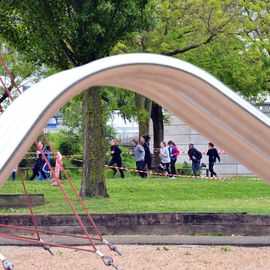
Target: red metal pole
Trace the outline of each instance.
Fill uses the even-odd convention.
[[[30,200],[29,195],[28,193],[23,179],[21,170],[19,166],[18,167],[18,173],[24,190],[27,203],[32,219],[32,222],[34,226],[36,234],[38,238],[39,241],[41,239],[37,226],[37,224],[35,216],[33,212]]]
[[[21,94],[21,92],[18,87],[18,86],[13,77],[10,71],[6,65],[4,60],[1,56],[0,58],[0,62],[8,74],[13,84],[16,88],[19,94]]]
[[[64,173],[64,174],[68,181],[80,204],[84,210],[93,226],[94,229],[97,234],[100,238],[101,241],[103,241],[103,238],[91,215],[90,214],[82,200],[75,188],[71,180],[66,172],[66,171],[61,163],[60,164],[61,169]],[[56,153],[53,148],[50,144],[45,133],[42,130],[42,134],[44,138],[47,145],[49,146],[53,153],[55,157],[57,157]]]
[[[51,172],[52,172],[53,176],[55,179],[59,187],[64,195],[67,202],[76,218],[81,228],[87,237],[87,238],[95,251],[97,250],[93,242],[91,237],[88,232],[85,226],[77,212],[72,203],[64,188],[59,179],[56,175],[48,160],[43,151],[43,150],[36,140],[35,143],[42,156]]]
[[[13,101],[13,98],[9,90],[6,86],[4,82],[1,77],[0,75],[0,80],[7,94],[8,95],[11,102]]]

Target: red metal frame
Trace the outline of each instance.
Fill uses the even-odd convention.
[[[65,198],[74,215],[82,230],[85,236],[72,235],[72,237],[79,238],[87,239],[94,250],[90,252],[96,252],[97,250],[93,242],[93,240],[103,241],[103,238],[93,219],[88,211],[86,207],[76,190],[71,180],[65,170],[61,163],[60,165],[61,169],[64,173],[72,189],[75,194],[77,199],[82,207],[86,213],[93,227],[95,232],[99,238],[95,238],[90,235],[87,230],[84,224],[74,206],[71,200],[67,194],[64,188],[59,179],[55,173],[43,151],[40,145],[35,141],[37,147],[46,163]],[[31,205],[30,199],[22,176],[21,170],[18,166],[18,171],[19,175],[25,194],[27,203],[32,219],[34,229],[26,228],[21,228],[17,226],[6,225],[0,224],[0,227],[5,227],[34,232],[36,233],[38,239],[31,238],[27,237],[14,236],[6,234],[0,234],[0,236],[11,239],[27,241],[27,242],[36,243],[43,246],[46,245],[73,248],[67,245],[58,245],[46,243],[41,240],[40,233],[52,234],[71,237],[71,234],[57,233],[53,233],[49,231],[43,230],[39,230],[37,224]],[[10,78],[12,83],[16,88],[19,94],[21,93],[12,75],[6,65],[3,59],[0,56],[0,62],[8,74]],[[0,80],[11,102],[14,100],[9,90],[6,86],[4,82],[0,76]],[[43,138],[52,151],[56,158],[56,153],[50,144],[44,132],[42,131]],[[78,250],[85,250],[81,249],[75,248]]]

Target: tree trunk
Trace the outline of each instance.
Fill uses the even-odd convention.
[[[93,87],[83,93],[83,99],[84,133],[84,156],[83,177],[81,187],[80,195],[83,196],[95,197],[96,196],[108,197],[108,192],[105,184],[104,171],[104,151],[105,147],[104,130],[104,126],[102,110],[101,97],[100,91],[98,87]]]
[[[151,112],[151,117],[153,124],[154,145],[154,164],[159,164],[160,162],[159,151],[156,150],[159,148],[160,148],[160,142],[164,140],[164,125],[163,116],[162,107],[157,104],[153,102]]]
[[[135,99],[136,97],[136,102],[137,116],[139,127],[139,137],[143,135],[145,135],[149,134],[149,126],[150,114],[152,105],[152,101],[145,97],[138,94],[136,94]]]

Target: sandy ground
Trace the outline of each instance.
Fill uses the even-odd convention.
[[[107,255],[113,255],[114,261],[122,270],[157,270],[161,269],[172,270],[201,270],[205,269],[210,270],[226,269],[231,270],[237,269],[246,270],[253,270],[257,269],[270,270],[270,247],[246,248],[240,247],[200,246],[128,246],[118,246],[125,256],[120,257],[110,252],[103,246],[99,249]],[[102,261],[94,254],[86,252],[54,248],[55,256],[52,256],[41,248],[33,247],[23,247],[5,246],[0,248],[0,251],[13,262],[15,270],[27,270],[38,269],[47,270],[56,269],[60,270],[64,269],[77,270],[98,270],[113,269],[115,268],[105,266]]]

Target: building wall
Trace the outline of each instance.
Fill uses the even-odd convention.
[[[170,119],[170,123],[165,124],[164,129],[165,138],[164,138],[166,142],[170,140],[174,141],[177,146],[180,150],[180,155],[178,159],[179,164],[180,163],[185,161],[190,163],[187,153],[189,143],[193,143],[197,149],[203,153],[203,157],[202,162],[208,164],[208,160],[206,154],[208,148],[208,144],[209,140],[203,136],[198,132],[189,126],[180,119],[173,115],[171,115]],[[217,162],[215,166],[215,171],[220,175],[228,176],[233,175],[254,175],[248,169],[239,163],[226,153],[217,145],[214,146],[221,151],[220,155],[221,159],[221,163]],[[265,105],[258,108],[265,113],[270,117],[270,103],[266,103]],[[153,133],[152,124],[150,124],[150,134],[153,138]]]

